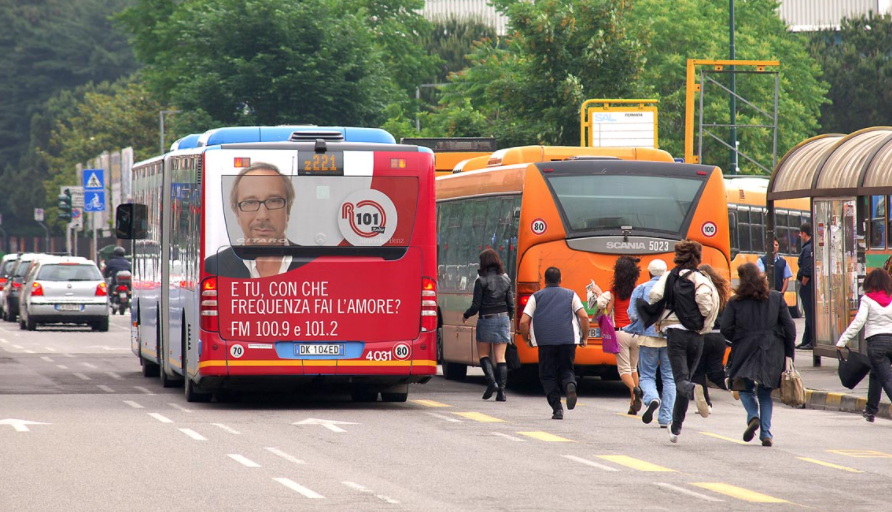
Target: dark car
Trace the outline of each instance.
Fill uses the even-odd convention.
[[[42,255],[35,253],[26,253],[21,255],[16,262],[15,266],[4,287],[4,295],[3,320],[16,323],[19,311],[19,298],[24,279],[33,262]]]

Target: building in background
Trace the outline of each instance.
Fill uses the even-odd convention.
[[[426,0],[423,15],[428,19],[434,21],[454,17],[459,19],[474,18],[479,20],[494,28],[499,36],[507,34],[507,17],[500,13],[486,0]]]

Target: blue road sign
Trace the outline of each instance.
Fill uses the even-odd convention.
[[[100,169],[85,169],[83,172],[83,187],[85,192],[93,191],[98,192],[104,192],[104,170]],[[101,210],[93,210],[97,212]]]
[[[98,212],[105,211],[105,191],[85,190],[84,209],[85,212]]]

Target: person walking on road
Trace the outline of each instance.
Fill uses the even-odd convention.
[[[464,324],[472,316],[479,313],[476,329],[476,343],[480,364],[483,369],[487,386],[482,398],[487,401],[497,389],[496,401],[506,401],[506,389],[508,371],[505,356],[507,345],[510,341],[510,323],[513,318],[515,308],[513,287],[510,279],[505,272],[499,255],[492,249],[486,249],[479,256],[480,265],[474,287],[472,303],[463,316]],[[495,359],[496,364],[494,368],[491,357]]]
[[[782,294],[786,293],[790,280],[793,276],[790,268],[785,259],[779,255],[779,241],[775,237],[773,246],[774,246],[773,258],[774,262],[774,289],[778,291]],[[759,269],[762,273],[766,273],[769,254],[759,258],[756,263]]]
[[[805,316],[805,326],[801,342],[796,348],[801,349],[813,349],[815,340],[814,321],[814,285],[812,281],[813,273],[813,261],[812,226],[808,223],[802,223],[799,235],[802,242],[802,247],[798,262],[799,269],[797,273],[797,279],[800,283],[799,293]]]
[[[725,377],[724,357],[728,346],[726,341],[720,330],[721,315],[731,295],[731,289],[729,281],[711,266],[706,263],[699,267],[701,271],[709,277],[718,292],[719,300],[719,312],[711,331],[704,335],[704,342],[703,351],[696,369],[693,374],[692,381],[702,386],[705,400],[711,413],[712,405],[707,384],[707,379],[721,389],[726,390]]]
[[[773,446],[771,427],[773,404],[771,396],[772,389],[779,387],[786,357],[793,359],[795,354],[796,329],[782,295],[778,291],[769,290],[767,281],[754,263],[745,263],[738,268],[739,284],[735,295],[728,303],[721,320],[721,332],[732,344],[728,377],[733,389],[737,390],[747,414],[747,426],[743,434],[743,441],[748,442],[753,439],[757,429],[763,446]]]
[[[638,372],[639,352],[638,338],[620,329],[628,327],[631,321],[628,315],[630,300],[640,274],[639,259],[631,256],[620,256],[616,261],[614,267],[614,275],[611,289],[598,297],[597,306],[608,316],[613,316],[620,352],[616,355],[617,369],[621,379],[628,389],[630,394],[630,405],[628,415],[636,415],[641,410],[643,393],[639,385],[639,376]]]
[[[561,401],[561,389],[566,394],[568,409],[573,410],[577,401],[577,385],[573,366],[575,358],[576,344],[586,346],[589,320],[581,299],[574,291],[561,287],[561,270],[555,267],[551,267],[546,270],[544,275],[546,287],[532,295],[524,310],[519,326],[520,333],[530,347],[538,346],[540,380],[544,389],[547,400],[553,411],[552,419],[563,420],[563,407]]]
[[[836,345],[840,351],[854,338],[863,327],[867,346],[868,357],[871,367],[870,386],[874,392],[869,394],[867,407],[864,416],[868,421],[872,421],[878,410],[880,395],[875,389],[878,382],[888,397],[892,398],[892,329],[892,278],[886,270],[877,268],[870,271],[864,281],[863,286],[864,291],[858,312],[848,327],[840,337]]]
[[[677,390],[669,432],[671,442],[676,443],[681,432],[690,400],[695,400],[698,412],[702,417],[707,417],[709,413],[702,386],[692,382],[692,372],[697,368],[703,347],[703,335],[711,330],[717,316],[720,302],[717,290],[710,279],[698,270],[702,256],[702,245],[689,239],[676,243],[674,262],[676,266],[672,271],[663,275],[650,291],[650,303],[662,311],[657,322],[658,329],[667,337],[668,354]]]
[[[676,389],[668,354],[666,338],[656,331],[654,325],[646,326],[639,314],[636,305],[638,299],[647,299],[653,287],[667,270],[667,265],[662,259],[653,259],[647,267],[651,279],[635,288],[629,301],[628,314],[631,324],[623,330],[635,338],[639,347],[639,364],[640,388],[643,394],[643,400],[647,407],[642,415],[642,423],[651,424],[654,414],[659,408],[658,421],[661,428],[667,428],[671,418],[676,395]],[[658,368],[662,377],[662,399],[658,393],[656,381]]]

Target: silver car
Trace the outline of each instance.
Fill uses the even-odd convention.
[[[109,328],[109,310],[107,285],[95,263],[82,257],[43,257],[33,265],[22,287],[19,321],[21,329],[35,330],[38,324],[51,323],[69,323],[86,324],[96,331],[107,332]]]

